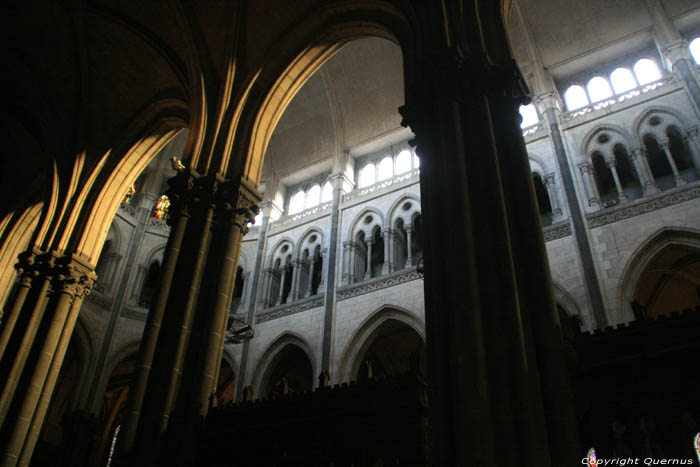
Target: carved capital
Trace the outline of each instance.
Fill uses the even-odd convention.
[[[92,268],[78,261],[75,257],[66,255],[56,259],[52,274],[53,281],[52,286],[53,290],[68,294],[73,298],[77,298],[89,295],[92,287],[97,277]]]
[[[616,167],[616,160],[614,156],[612,157],[607,157],[605,158],[605,162],[607,167],[610,168]]]
[[[549,173],[544,176],[543,181],[545,186],[549,186],[550,187],[555,185],[555,174],[553,173]]]
[[[436,98],[446,98],[467,105],[471,105],[484,95],[497,99],[512,108],[514,119],[517,115],[517,108],[530,102],[528,87],[514,60],[502,65],[491,64],[486,56],[464,57],[456,47],[442,49],[430,54],[425,58],[421,77],[410,86],[407,95],[407,103],[398,109],[402,117],[401,126],[410,128],[417,137],[408,144],[422,148],[421,140],[426,133],[426,127],[433,118],[430,112],[434,105]]]
[[[670,143],[669,139],[661,139],[657,141],[661,149],[665,151],[669,150],[670,144]]]
[[[582,175],[591,175],[592,171],[592,166],[589,162],[585,162],[585,163],[578,164],[577,168],[578,167]]]
[[[239,178],[223,183],[219,192],[217,203],[217,215],[225,219],[240,229],[242,235],[248,234],[249,229],[248,224],[253,223],[256,215],[260,212],[259,205],[262,199],[262,195],[258,192],[250,181],[244,180]]]

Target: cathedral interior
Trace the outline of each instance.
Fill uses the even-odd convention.
[[[0,466],[386,466],[390,465],[559,467],[590,464],[591,448],[603,459],[700,460],[700,382],[696,376],[700,347],[700,0],[445,0],[65,1],[38,0],[3,4],[0,76],[4,85],[0,229]]]

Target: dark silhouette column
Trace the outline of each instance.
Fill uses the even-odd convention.
[[[556,398],[552,391],[568,387],[566,369],[555,355],[561,348],[544,241],[529,167],[519,126],[518,105],[525,101],[526,90],[514,63],[498,66],[489,62],[484,55],[469,59],[454,48],[446,48],[426,56],[416,80],[407,90],[406,105],[400,109],[405,124],[412,128],[421,162],[421,196],[425,249],[425,284],[426,326],[430,384],[430,465],[511,466],[564,466],[577,455],[575,426],[561,437],[551,432],[561,425],[557,417],[569,422],[572,409],[566,396]],[[446,232],[443,219],[450,219],[450,227]],[[552,378],[565,379],[559,387]],[[558,415],[550,410],[559,407]]]

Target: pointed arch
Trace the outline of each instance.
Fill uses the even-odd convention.
[[[393,228],[393,226],[398,218],[402,218],[405,223],[410,223],[415,212],[421,212],[421,202],[418,196],[412,193],[404,193],[395,200],[388,211],[388,220],[387,225]],[[402,212],[400,211],[401,207],[407,202],[411,202],[411,208]]]
[[[296,257],[298,258],[302,258],[302,254],[304,249],[307,244],[307,240],[310,240],[311,236],[315,234],[317,235],[317,239],[309,244],[312,248],[310,251],[310,255],[313,253],[313,249],[317,245],[323,245],[324,237],[323,231],[320,227],[312,226],[307,228],[304,232],[299,238],[300,239],[297,246]]]
[[[676,125],[684,135],[686,127],[685,122],[689,120],[685,115],[679,114],[678,109],[673,109],[663,106],[656,106],[644,109],[634,121],[633,128],[634,133],[641,142],[647,134],[657,138],[665,133],[666,128]],[[648,121],[655,115],[659,116],[667,121],[661,121],[662,124],[658,125],[659,131],[653,131]]]
[[[348,238],[354,239],[359,232],[364,232],[366,237],[371,237],[376,226],[382,228],[386,225],[384,215],[377,209],[373,207],[366,207],[356,216],[350,224],[350,229],[348,232]],[[366,223],[365,220],[368,215],[372,215],[374,217],[370,222]]]
[[[246,142],[240,149],[247,152],[232,160],[246,161],[241,171],[244,176],[257,182],[262,172],[263,159],[273,131],[286,108],[301,88],[318,69],[350,40],[365,37],[380,37],[400,44],[405,56],[417,56],[413,49],[416,42],[415,33],[407,17],[396,5],[388,1],[366,2],[355,0],[347,0],[337,4],[322,6],[293,27],[279,42],[291,46],[277,49],[270,53],[267,61],[250,84],[250,97],[240,111],[240,126],[244,129]],[[414,76],[414,71],[409,67],[416,61],[404,60],[405,76]],[[360,23],[356,18],[364,18]]]
[[[390,305],[383,305],[363,321],[345,347],[338,371],[338,379],[343,382],[349,381],[352,375],[356,374],[360,364],[358,360],[361,353],[366,350],[373,340],[377,331],[381,325],[390,320],[398,321],[408,326],[418,334],[424,343],[426,342],[425,328],[425,324],[417,318],[409,311],[401,307]]]
[[[277,362],[283,350],[289,346],[297,347],[305,353],[311,365],[312,373],[312,378],[318,374],[318,367],[311,347],[303,337],[291,331],[284,331],[270,344],[254,366],[255,368],[251,382],[255,394],[259,397],[264,397],[261,393],[262,389],[268,385],[271,371]]]
[[[674,227],[663,227],[652,234],[635,249],[626,263],[617,286],[618,298],[617,304],[620,321],[631,321],[634,316],[631,304],[634,299],[636,285],[648,265],[665,250],[674,246],[678,246],[700,250],[700,230]]]

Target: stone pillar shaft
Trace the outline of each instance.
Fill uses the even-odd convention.
[[[607,159],[606,162],[607,167],[609,168],[613,177],[617,192],[618,192],[618,199],[620,203],[624,203],[628,201],[627,197],[624,192],[623,188],[620,181],[618,173],[616,169],[616,162],[614,158]]]
[[[545,187],[547,191],[552,209],[552,213],[554,220],[562,216],[562,212],[558,196],[558,191],[555,186],[555,182],[554,173],[544,176]]]
[[[643,194],[647,196],[657,193],[660,191],[658,186],[655,181],[652,173],[650,169],[644,148],[642,146],[638,146],[632,149],[632,154],[631,159],[640,177],[642,186]]]
[[[412,247],[412,231],[413,229],[411,225],[405,225],[404,228],[406,232],[406,250],[407,254],[406,267],[410,267],[413,266]]]
[[[371,239],[365,239],[367,249],[366,254],[367,261],[366,268],[366,273],[365,280],[371,279],[372,275],[372,246],[375,240]]]
[[[666,140],[663,141],[659,141],[659,146],[663,151],[672,170],[674,177],[674,181],[676,186],[681,186],[686,184],[686,183],[679,171],[676,164],[670,151],[669,144],[670,143]]]
[[[391,250],[390,246],[391,242],[391,237],[392,233],[390,229],[383,229],[382,233],[384,245],[384,262],[382,268],[382,274],[387,274],[393,270],[392,266],[391,255]]]

